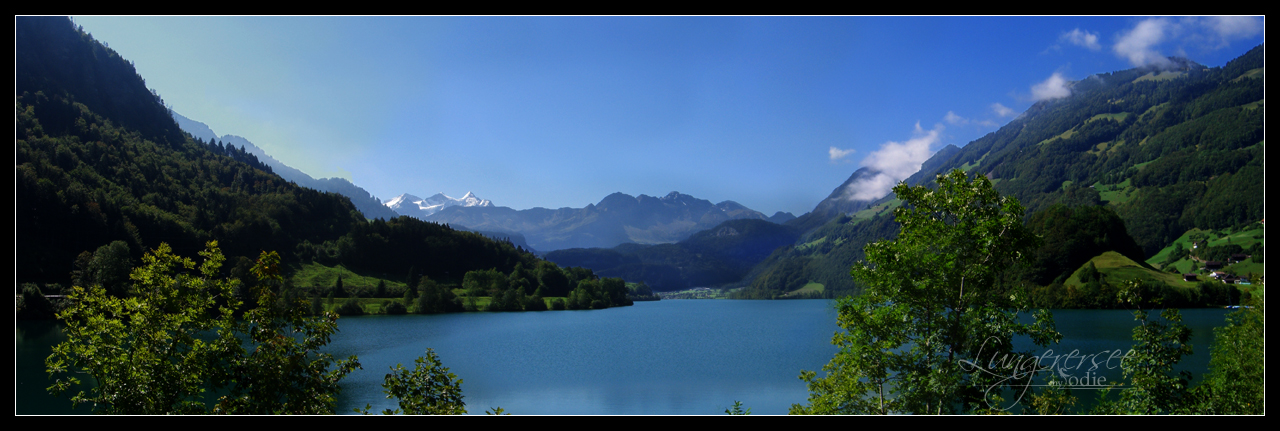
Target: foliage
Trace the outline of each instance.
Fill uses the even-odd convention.
[[[1227,325],[1214,330],[1215,338],[1211,348],[1211,358],[1208,373],[1201,384],[1194,389],[1197,401],[1197,413],[1208,414],[1243,414],[1256,415],[1265,414],[1265,322],[1264,301],[1260,298],[1246,301],[1249,307],[1239,309],[1227,315]]]
[[[417,299],[417,307],[416,312],[422,314],[431,314],[463,311],[463,307],[461,301],[457,299],[452,290],[445,286],[439,284],[424,275],[418,285],[421,290],[421,294]]]
[[[634,301],[653,301],[660,300],[660,297],[652,291],[652,289],[644,282],[642,281],[635,284],[627,284],[628,292],[628,298]]]
[[[364,314],[364,310],[360,301],[356,298],[349,298],[335,311],[342,316],[359,316]]]
[[[742,402],[735,400],[733,405],[730,409],[726,409],[725,413],[729,415],[751,415],[751,408],[742,409]]]
[[[1137,343],[1120,364],[1129,383],[1121,392],[1117,400],[1108,399],[1109,389],[1103,392],[1099,403],[1092,412],[1102,414],[1149,414],[1188,413],[1193,406],[1193,398],[1189,390],[1191,375],[1187,370],[1172,376],[1172,369],[1182,357],[1192,353],[1192,346],[1187,343],[1191,335],[1191,330],[1183,324],[1179,309],[1167,308],[1160,313],[1161,320],[1150,319],[1148,311],[1139,309],[1133,313],[1139,324],[1133,331],[1133,338]],[[1138,283],[1128,282],[1121,288],[1120,296],[1125,302],[1135,305],[1139,303]]]
[[[1067,414],[1072,413],[1071,409],[1079,400],[1071,394],[1070,387],[1055,374],[1051,374],[1044,390],[1039,393],[1029,394],[1024,414],[1051,415]]]
[[[142,265],[129,275],[134,283],[127,298],[109,297],[103,288],[74,286],[70,295],[74,305],[58,316],[67,322],[67,341],[57,346],[46,362],[50,375],[57,378],[50,392],[63,395],[81,380],[65,373],[87,374],[96,385],[87,393],[82,391],[71,396],[73,404],[92,403],[96,412],[117,414],[218,413],[245,414],[295,413],[332,413],[339,380],[359,365],[354,357],[334,363],[332,356],[318,352],[336,329],[337,316],[330,313],[319,319],[304,319],[305,305],[301,302],[287,310],[276,309],[273,288],[280,281],[277,255],[264,252],[253,269],[261,284],[256,292],[257,306],[246,313],[241,321],[234,316],[240,305],[233,293],[237,281],[217,278],[224,257],[212,240],[201,254],[205,258],[198,268],[193,260],[174,255],[166,243],[144,256]],[[212,393],[226,394],[210,405]]]
[[[322,300],[318,292],[314,292],[310,304],[310,311],[312,316],[321,316],[325,311],[324,305]]]
[[[1019,323],[1018,314],[1028,311],[1026,295],[1000,282],[1003,270],[1022,259],[1036,244],[1036,239],[1022,224],[1023,209],[1016,199],[999,195],[983,175],[969,180],[961,170],[938,176],[936,190],[899,184],[893,191],[908,204],[893,211],[902,227],[897,239],[866,245],[867,262],[855,263],[851,274],[869,287],[861,296],[839,301],[839,323],[845,332],[836,334],[832,341],[842,349],[824,369],[828,374],[820,379],[812,370],[801,374],[811,393],[808,406],[793,405],[791,413],[919,413],[938,414],[985,410],[996,406],[988,395],[1015,385],[1018,381],[982,370],[983,358],[1012,354],[1013,336],[1029,336],[1034,343],[1042,346],[1061,338],[1054,328],[1051,314],[1043,310],[1035,314],[1034,323]]]
[[[347,297],[351,296],[344,288],[341,275],[337,279],[333,288],[334,296],[339,297]]]
[[[51,319],[55,318],[55,309],[53,305],[36,285],[31,283],[25,283],[22,287],[21,295],[19,296],[16,311],[16,318],[19,320],[36,320]]]
[[[210,243],[198,273],[188,273],[196,266],[192,260],[173,255],[165,244],[143,257],[143,265],[131,273],[135,294],[123,298],[110,296],[101,285],[73,286],[69,295],[74,304],[58,316],[66,322],[67,341],[56,346],[46,363],[50,375],[57,378],[49,392],[62,396],[74,385],[81,383],[80,379],[66,373],[85,374],[94,385],[88,393],[81,391],[71,395],[72,404],[91,403],[96,412],[115,414],[201,413],[208,411],[204,401],[207,388],[222,386],[231,377],[224,371],[226,360],[240,343],[231,331],[219,331],[212,340],[203,334],[221,328],[236,327],[233,311],[237,306],[232,295],[232,283],[215,279],[216,273],[223,259],[214,242]]]
[[[1142,250],[1127,232],[1124,221],[1110,209],[1102,206],[1090,206],[1068,207],[1064,205],[1055,205],[1031,215],[1027,221],[1028,228],[1043,239],[1043,243],[1032,252],[1028,274],[1030,281],[1042,285],[1049,284],[1052,280],[1065,272],[1070,273],[1104,251],[1113,250],[1139,263],[1145,259]]]
[[[391,300],[385,300],[383,308],[384,313],[391,315],[399,315],[406,314],[407,310],[403,303],[399,301]]]
[[[102,286],[111,294],[115,296],[124,296],[132,267],[129,248],[125,242],[117,240],[98,248],[84,265],[83,269],[78,272],[78,283],[85,286],[97,284]]]
[[[438,357],[433,350],[428,348],[425,355],[416,359],[414,370],[407,370],[399,363],[385,377],[383,386],[388,398],[399,398],[399,408],[395,410],[385,409],[382,414],[442,415],[466,414],[465,406],[460,386],[462,382],[447,367],[443,367]],[[355,410],[367,414],[372,406],[367,405],[364,409]],[[495,414],[502,414],[500,407]]]
[[[340,380],[360,365],[355,356],[335,361],[331,354],[320,352],[337,328],[337,315],[328,312],[321,318],[307,319],[304,304],[298,302],[283,310],[273,308],[274,298],[273,289],[283,281],[279,268],[280,257],[274,252],[263,252],[251,270],[259,281],[258,306],[245,314],[240,332],[246,334],[253,348],[249,353],[242,344],[236,343],[231,357],[228,395],[222,397],[213,412],[241,414],[325,414],[334,412]]]

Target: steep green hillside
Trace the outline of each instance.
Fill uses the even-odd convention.
[[[694,287],[715,286],[738,282],[755,265],[769,256],[777,249],[794,243],[798,235],[796,229],[764,220],[741,219],[724,222],[713,228],[696,233],[680,243],[651,245],[625,244],[609,249],[585,249],[581,248],[558,250],[547,253],[546,258],[563,266],[578,266],[591,269],[603,276],[618,277],[634,282],[644,282],[655,291],[667,292]]]
[[[210,240],[217,240],[228,260],[223,269],[245,281],[252,262],[263,251],[278,251],[286,265],[296,269],[309,262],[334,267],[340,264],[356,273],[384,275],[385,279],[411,281],[425,275],[445,283],[460,284],[468,271],[496,269],[506,275],[520,266],[533,268],[545,263],[507,241],[495,241],[480,235],[406,217],[366,222],[347,197],[301,187],[279,177],[252,155],[236,147],[196,139],[181,131],[158,95],[148,90],[131,63],[72,25],[66,17],[20,17],[16,18],[15,170],[16,184],[17,282],[65,284],[86,281],[107,261],[124,268],[135,265],[144,252],[167,242],[179,256],[194,256]],[[571,290],[567,275],[561,288]],[[573,280],[594,278],[590,273]]]
[[[957,169],[990,177],[1000,192],[1017,198],[1027,209],[1028,220],[1057,204],[1069,208],[1105,205],[1116,214],[1141,255],[1126,251],[1138,262],[1155,255],[1189,229],[1232,229],[1263,219],[1264,86],[1263,51],[1260,45],[1222,67],[1208,68],[1185,59],[1172,58],[1176,70],[1135,69],[1094,75],[1072,84],[1069,97],[1038,102],[1009,124],[954,151],[941,151],[905,182],[912,185],[926,184],[939,173]],[[775,297],[811,282],[823,283],[829,291],[856,292],[847,270],[867,242],[890,237],[897,228],[887,215],[868,217],[871,213],[862,210],[839,222],[814,223],[812,215],[798,218],[808,229],[793,248],[770,258],[751,272],[750,297]],[[1059,277],[1048,273],[1077,267],[1073,264],[1037,271],[1034,278],[1042,282]],[[893,200],[893,195],[863,205],[875,208]],[[864,232],[838,242],[838,232]]]
[[[1183,273],[1192,272],[1202,269],[1207,261],[1219,261],[1225,265],[1221,270],[1225,272],[1242,276],[1250,274],[1264,275],[1264,236],[1265,230],[1261,223],[1255,223],[1244,227],[1215,230],[1190,229],[1159,252],[1148,259],[1147,263],[1169,272],[1175,271]],[[1239,253],[1249,258],[1237,262],[1231,257]]]

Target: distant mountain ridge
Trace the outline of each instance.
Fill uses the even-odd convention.
[[[612,248],[564,249],[546,253],[545,258],[562,266],[588,268],[602,276],[617,277],[633,282],[645,282],[653,291],[670,291],[703,286],[714,286],[737,282],[757,264],[779,248],[793,244],[799,234],[795,228],[761,219],[736,219],[724,222],[712,228],[700,231],[677,243],[652,245],[624,244]]]
[[[220,141],[227,145],[242,147],[249,153],[256,156],[279,176],[298,185],[321,191],[336,193],[348,197],[365,218],[371,220],[377,218],[389,220],[401,215],[383,205],[381,201],[362,188],[342,178],[326,178],[316,179],[297,169],[286,165],[273,157],[244,137],[228,134],[220,137],[206,124],[193,120],[174,112],[173,116],[181,129],[205,141]]]
[[[714,227],[725,221],[738,219],[785,220],[791,214],[783,213],[770,217],[732,201],[724,201],[716,204],[674,191],[660,198],[642,194],[636,197],[620,192],[610,194],[596,204],[589,204],[583,208],[563,208],[557,209],[535,208],[518,211],[507,207],[485,206],[450,206],[432,214],[427,220],[463,226],[478,230],[516,232],[523,234],[531,246],[543,252],[569,248],[609,248],[626,243],[652,244],[673,243],[684,239],[697,232]]]

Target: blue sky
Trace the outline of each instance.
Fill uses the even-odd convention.
[[[404,192],[424,197],[439,192],[458,198],[467,192],[514,209],[582,207],[615,192],[661,196],[675,190],[714,202],[732,200],[771,216],[775,211],[808,212],[861,165],[877,166],[888,174],[861,192],[873,196],[915,170],[927,155],[948,144],[961,146],[999,128],[1039,99],[1069,96],[1066,84],[1092,74],[1122,70],[1178,54],[1213,68],[1263,43],[1262,17],[137,17],[75,16],[74,22],[125,57],[176,112],[209,125],[216,133],[243,136],[283,162],[316,177],[345,177],[385,201]]]

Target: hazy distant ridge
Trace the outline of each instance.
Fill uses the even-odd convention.
[[[286,165],[267,154],[260,148],[245,138],[228,134],[220,137],[206,124],[190,119],[174,112],[174,118],[183,130],[205,141],[218,140],[227,145],[242,147],[248,152],[256,156],[279,176],[298,185],[321,191],[336,193],[347,197],[367,219],[381,218],[390,220],[400,215],[383,205],[381,201],[362,188],[342,178],[328,178],[316,179],[297,169]]]
[[[725,221],[738,219],[787,220],[791,214],[781,212],[772,218],[732,201],[713,204],[709,201],[675,192],[659,198],[646,195],[633,196],[618,192],[605,197],[598,204],[590,204],[583,208],[563,208],[557,209],[535,208],[518,211],[507,207],[455,206],[442,209],[426,219],[481,230],[518,232],[524,235],[532,247],[544,251],[572,248],[612,247],[626,243],[654,244],[678,242],[697,232],[714,227]]]

